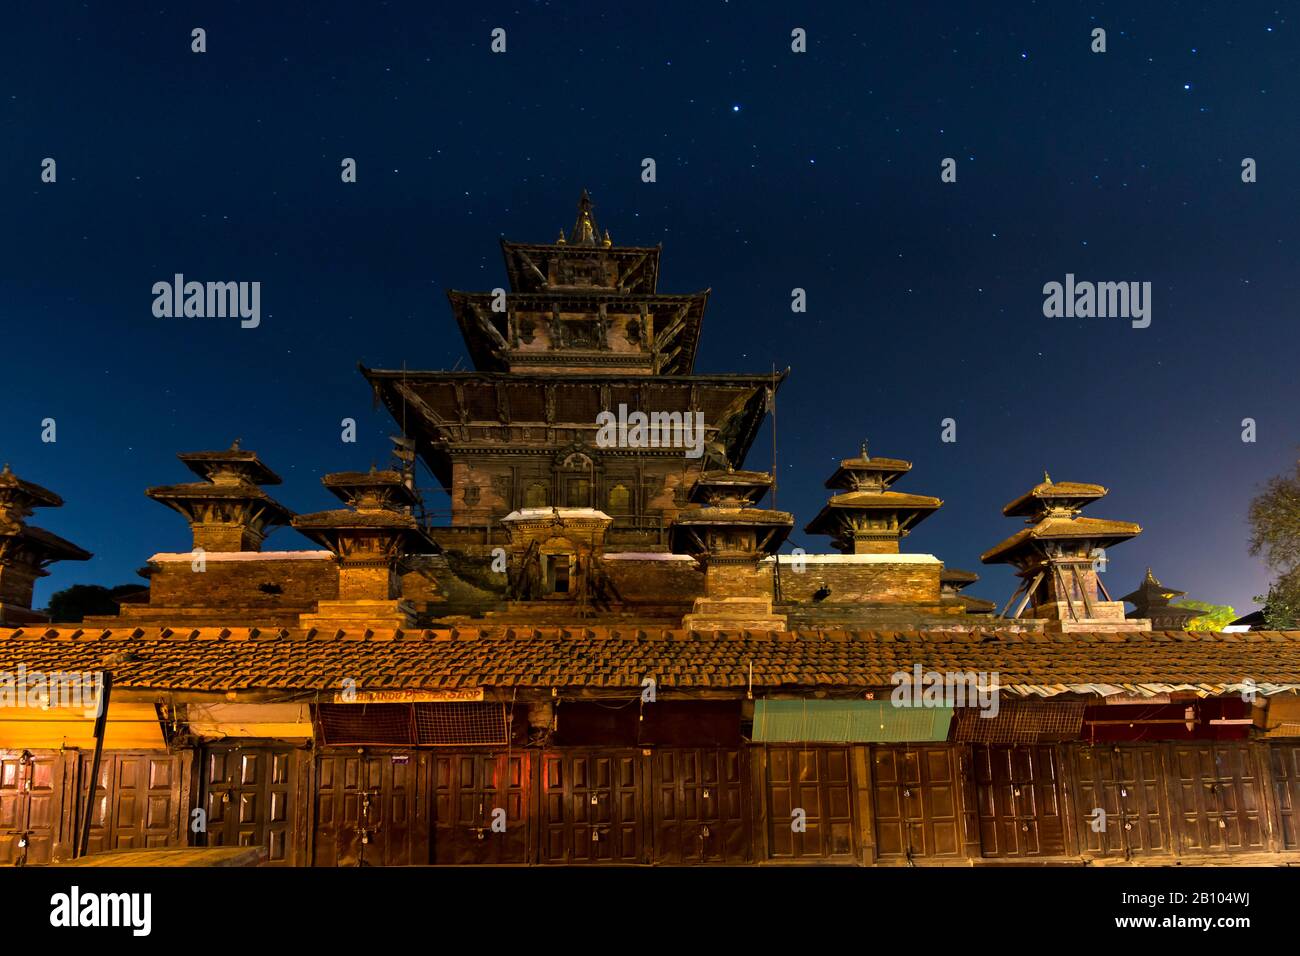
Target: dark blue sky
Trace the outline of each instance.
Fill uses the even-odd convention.
[[[505,284],[497,240],[552,241],[585,185],[617,243],[664,245],[662,291],[712,290],[697,372],[794,370],[780,397],[780,507],[795,510],[800,529],[825,499],[823,479],[868,436],[873,452],[916,462],[898,489],[941,496],[946,502],[904,545],[986,575],[971,592],[1004,602],[1013,582],[1004,569],[979,569],[978,554],[1018,529],[999,509],[1050,470],[1054,478],[1103,483],[1112,491],[1092,512],[1143,524],[1143,535],[1111,552],[1109,589],[1126,594],[1146,566],[1193,597],[1247,608],[1268,578],[1246,551],[1245,507],[1263,479],[1290,468],[1297,455],[1297,210],[1300,206],[1300,25],[1268,3],[1052,3],[732,4],[117,3],[10,5],[0,16],[0,315],[5,375],[0,457],[68,502],[34,520],[96,552],[92,563],[58,565],[36,599],[75,582],[125,583],[152,552],[189,548],[184,521],[142,495],[145,486],[187,480],[175,452],[227,446],[237,435],[286,479],[275,495],[296,511],[333,506],[319,475],[384,461],[391,426],[355,366],[437,368],[468,364],[443,292]],[[151,286],[179,271],[194,279],[262,282],[262,323],[153,317]],[[1071,272],[1083,280],[1152,282],[1152,321],[1044,318],[1042,286]],[[766,430],[746,464],[766,469],[772,455]],[[361,423],[359,444],[339,443],[341,418]],[[791,314],[790,289],[807,288],[809,313]],[[358,183],[340,183],[341,158],[358,159]],[[267,547],[298,548],[307,542],[283,529]],[[790,53],[791,28],[807,29],[808,53]],[[208,53],[190,53],[190,30],[207,29]],[[1259,182],[1241,183],[1241,158],[1257,159]],[[942,158],[958,160],[956,184],[939,182]],[[507,29],[507,54],[492,55],[489,32]],[[58,183],[39,182],[44,157],[57,159]],[[958,442],[940,443],[940,421],[956,418]],[[1107,29],[1108,52],[1089,52],[1094,27]],[[642,158],[656,158],[658,182],[640,182]],[[1242,418],[1257,419],[1258,443],[1241,442]],[[57,420],[57,443],[41,443],[43,418]],[[795,533],[792,543],[828,551],[828,541]]]

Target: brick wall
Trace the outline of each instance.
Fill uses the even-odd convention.
[[[615,559],[603,561],[603,566],[612,579],[624,601],[634,604],[662,604],[689,603],[704,593],[704,576],[695,561]]]
[[[942,565],[938,563],[894,563],[890,562],[827,564],[807,562],[802,573],[796,573],[784,559],[781,568],[781,584],[784,601],[807,603],[824,583],[831,589],[823,604],[860,603],[915,604],[939,604],[939,577]]]
[[[334,559],[250,559],[225,561],[209,553],[203,572],[193,570],[190,560],[156,561],[150,581],[150,607],[310,608],[319,600],[338,599],[339,571]],[[266,558],[275,553],[265,552],[258,558]]]

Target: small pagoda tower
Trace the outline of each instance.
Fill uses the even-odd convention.
[[[276,527],[288,524],[294,514],[266,494],[259,485],[280,485],[281,479],[260,460],[255,452],[241,449],[237,438],[228,450],[181,453],[177,457],[202,480],[197,482],[148,488],[144,494],[182,514],[191,526],[194,550],[219,553],[260,551],[266,535]]]
[[[858,458],[843,460],[825,484],[828,489],[839,490],[805,528],[805,533],[832,536],[834,548],[845,554],[896,554],[900,552],[900,542],[916,525],[943,505],[939,498],[890,491],[890,485],[913,468],[911,462],[889,458],[870,458],[864,441]]]
[[[6,463],[0,471],[0,625],[15,626],[48,621],[48,616],[31,608],[35,579],[48,575],[46,567],[53,562],[63,560],[87,561],[91,554],[59,536],[25,522],[36,507],[60,507],[64,502],[58,495],[40,486],[16,477]]]
[[[1130,618],[1150,620],[1152,629],[1164,631],[1185,631],[1189,623],[1203,613],[1199,610],[1170,604],[1171,599],[1185,595],[1184,591],[1168,588],[1153,576],[1152,569],[1148,567],[1143,581],[1136,590],[1119,600],[1135,605],[1135,610],[1129,613]]]
[[[768,473],[728,470],[703,472],[688,493],[688,506],[679,513],[669,530],[672,552],[694,556],[705,572],[705,596],[696,599],[692,613],[684,617],[683,626],[692,630],[748,629],[785,631],[786,617],[774,614],[772,570],[762,567],[760,562],[777,551],[794,525],[791,513],[756,508],[773,484],[773,477]]]
[[[1042,619],[1049,631],[1115,631],[1150,630],[1150,620],[1125,618],[1124,603],[1112,599],[1098,576],[1097,566],[1105,549],[1134,537],[1142,531],[1139,524],[1080,516],[1080,510],[1108,493],[1101,485],[1072,482],[1053,482],[1045,472],[1043,481],[1004,507],[1004,516],[1025,518],[1028,526],[980,556],[984,564],[1006,563],[1015,567],[1022,582],[1002,613],[1020,598],[1011,617],[1018,618],[1028,609],[1028,617]]]
[[[943,603],[960,605],[967,614],[993,614],[997,610],[994,602],[961,593],[967,587],[979,580],[979,574],[965,570],[945,567],[940,574],[940,598]]]
[[[321,483],[344,502],[347,508],[294,516],[291,526],[335,555],[339,568],[339,600],[318,602],[317,612],[300,615],[302,627],[356,627],[359,623],[378,622],[383,626],[404,627],[414,623],[414,607],[401,599],[399,571],[402,558],[409,554],[432,554],[438,551],[410,511],[417,499],[405,476],[395,471],[377,471],[372,468],[370,472],[343,472],[326,475]]]

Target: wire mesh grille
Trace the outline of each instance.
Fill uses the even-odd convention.
[[[329,745],[410,745],[415,743],[415,731],[411,704],[379,704],[322,704],[318,706],[318,719],[323,743]]]
[[[955,715],[953,741],[994,744],[1033,743],[1045,740],[1077,739],[1080,735],[1085,705],[1082,701],[1025,701],[1001,700],[997,716],[984,717],[978,708],[960,708]]]
[[[504,745],[509,741],[505,704],[484,702],[415,703],[415,722],[418,744],[432,746],[461,745]]]

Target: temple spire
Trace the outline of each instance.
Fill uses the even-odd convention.
[[[569,244],[591,246],[600,246],[600,232],[595,221],[592,202],[588,192],[585,188],[578,202],[578,210],[574,225],[569,237]]]

